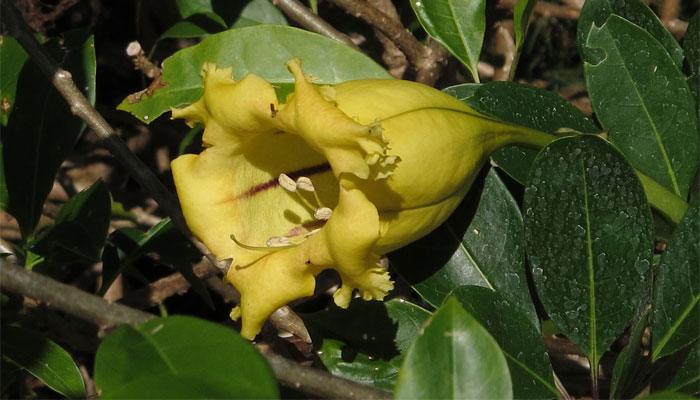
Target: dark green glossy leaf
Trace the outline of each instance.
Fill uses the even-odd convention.
[[[84,128],[83,122],[72,114],[67,103],[38,68],[29,62],[22,70],[18,83],[18,90],[14,110],[7,126],[2,133],[3,166],[9,197],[6,210],[17,219],[24,240],[28,240],[32,235],[39,218],[43,204],[53,185],[55,175],[60,165],[72,149],[79,138]],[[63,40],[51,40],[44,45],[54,59],[62,63],[62,67],[70,72],[75,83],[86,95],[90,101],[94,103],[95,75],[95,56],[92,36],[88,35],[86,30],[77,30],[64,33]]]
[[[667,390],[679,392],[691,395],[696,395],[700,393],[700,341],[693,346],[693,347],[683,362]]]
[[[345,310],[333,307],[323,311],[305,315],[304,319],[311,333],[314,342],[317,347],[317,354],[325,366],[333,375],[360,382],[385,390],[393,390],[395,381],[402,359],[402,355],[414,340],[420,328],[430,315],[428,311],[414,304],[401,300],[394,299],[387,302],[369,302],[358,300],[351,302],[350,307]]]
[[[398,378],[394,396],[399,399],[448,398],[485,399],[513,399],[512,385],[507,363],[503,354],[495,340],[488,333],[459,303],[454,297],[450,296],[428,321],[407,353]]]
[[[585,133],[596,133],[598,129],[595,124],[574,106],[554,93],[533,86],[509,82],[489,82],[478,87],[462,85],[458,85],[445,89],[447,93],[456,97],[477,111],[504,121],[536,129],[545,132],[554,133],[563,128]],[[492,155],[492,160],[507,173],[519,182],[524,184],[527,178],[528,172],[539,150],[510,146],[499,150]]]
[[[508,363],[513,385],[513,397],[519,399],[539,399],[556,397],[558,392],[554,385],[552,369],[548,354],[538,329],[518,308],[499,293],[482,287],[474,286],[463,286],[454,290],[452,294],[461,304],[491,335],[502,349]]]
[[[60,210],[53,225],[49,230],[42,232],[39,238],[32,245],[32,251],[53,262],[98,262],[101,258],[102,252],[107,236],[111,212],[111,199],[107,188],[100,178],[90,187],[80,192],[68,200]]]
[[[365,55],[329,38],[294,28],[274,25],[260,25],[250,27],[228,30],[208,37],[197,45],[181,50],[163,62],[163,80],[167,85],[155,91],[152,96],[143,96],[139,102],[131,103],[125,99],[117,108],[130,112],[147,124],[169,109],[196,101],[203,92],[200,71],[205,62],[216,63],[220,68],[233,67],[234,79],[240,79],[249,73],[254,73],[287,91],[291,88],[294,79],[283,64],[294,56],[302,58],[305,73],[315,75],[317,84],[334,84],[349,80],[365,78],[392,78],[385,70]]]
[[[700,338],[700,307],[697,302],[700,298],[700,244],[700,198],[691,203],[683,219],[674,232],[661,259],[658,273],[655,279],[652,306],[652,359],[654,360],[677,351]]]
[[[237,28],[265,24],[288,25],[287,21],[285,17],[278,8],[272,5],[269,0],[252,0],[243,8],[238,19],[234,23],[232,27]]]
[[[18,327],[4,325],[0,337],[1,351],[2,355],[8,358],[32,374],[53,390],[69,398],[85,398],[86,394],[84,382],[81,374],[71,356],[62,348],[51,340],[36,332]]]
[[[687,66],[686,70],[688,77],[688,84],[695,98],[696,106],[700,106],[700,11],[697,11],[690,21],[683,42],[683,47],[685,54],[686,66]]]
[[[616,399],[631,398],[635,393],[626,395],[625,391],[632,382],[641,367],[648,367],[649,361],[645,360],[642,366],[642,356],[645,351],[642,341],[644,332],[648,324],[648,312],[645,312],[643,316],[637,320],[632,329],[628,344],[621,351],[615,363],[611,380],[611,386],[610,390],[612,398]]]
[[[596,27],[601,27],[611,15],[615,14],[639,26],[653,36],[663,47],[665,51],[669,54],[677,68],[681,69],[683,61],[683,52],[678,43],[651,9],[640,0],[589,0],[584,3],[578,22],[577,39],[580,53],[585,60],[585,43],[594,23]]]
[[[645,30],[613,14],[602,27],[591,29],[586,42],[589,55],[584,55],[584,72],[592,106],[602,126],[608,130],[610,139],[630,161],[631,165],[683,198],[687,197],[691,180],[696,170],[699,150],[697,111],[685,77],[659,42]]]
[[[398,356],[388,360],[367,355],[363,353],[359,353],[341,341],[330,339],[324,339],[321,348],[317,351],[317,355],[331,374],[340,377],[356,382],[384,390],[392,391],[395,385],[396,378],[398,375],[402,357]]]
[[[609,143],[593,135],[580,135],[555,141],[538,155],[532,168],[524,196],[524,215],[526,245],[536,287],[541,301],[552,320],[589,358],[596,369],[602,354],[639,312],[641,304],[648,300],[650,289],[650,270],[653,247],[653,221],[642,187],[628,163]]]
[[[523,238],[522,217],[517,204],[495,170],[490,170],[484,182],[482,192],[473,187],[467,197],[453,215],[431,235],[389,255],[392,264],[412,285],[417,292],[431,305],[438,306],[451,291],[462,285],[477,285],[496,290],[512,301],[538,327],[538,321],[527,284]]]
[[[470,72],[475,82],[479,82],[477,66],[483,43],[486,22],[485,17],[486,0],[430,0],[424,1],[412,0],[410,3],[421,24],[428,34],[444,46],[447,50],[464,64]]]
[[[97,352],[95,362],[95,383],[103,399],[118,398],[279,398],[278,388],[272,371],[263,358],[248,341],[244,340],[233,330],[220,325],[190,317],[175,316],[155,319],[136,327],[122,325],[109,335],[101,344]]]
[[[15,101],[16,88],[19,75],[22,68],[28,57],[25,51],[13,37],[9,36],[2,36],[0,40],[0,119],[2,126],[6,126]]]
[[[171,219],[167,218],[144,233],[132,228],[121,229],[110,235],[110,243],[106,255],[103,259],[103,284],[99,293],[104,294],[116,277],[129,265],[138,258],[150,252],[159,253],[159,263],[171,265],[185,277],[195,291],[210,307],[214,307],[211,297],[203,281],[196,276],[192,269],[192,264],[200,259],[201,255],[194,247],[173,225]]]

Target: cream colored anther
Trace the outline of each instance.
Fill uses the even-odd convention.
[[[332,213],[331,209],[327,207],[321,207],[314,212],[314,218],[318,220],[327,220],[331,217]]]
[[[320,228],[318,228],[311,231],[304,235],[304,238],[308,238],[313,235],[320,231]]]
[[[297,188],[301,190],[312,192],[314,192],[315,188],[311,180],[307,177],[301,177],[297,179],[296,184]]]
[[[297,186],[297,184],[287,175],[283,173],[281,174],[280,174],[278,178],[278,182],[280,186],[287,190],[291,192],[296,192]]]
[[[291,245],[288,239],[289,238],[277,236],[273,236],[268,239],[267,238],[266,245],[269,247],[283,247]]]

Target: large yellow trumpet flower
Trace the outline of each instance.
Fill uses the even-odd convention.
[[[489,154],[504,145],[521,144],[541,147],[553,139],[549,135],[497,121],[477,113],[458,100],[435,89],[414,82],[374,79],[351,81],[332,86],[317,86],[302,72],[300,59],[291,59],[286,65],[295,78],[295,89],[281,105],[271,84],[252,73],[235,83],[231,71],[207,63],[202,70],[204,93],[196,103],[172,111],[173,118],[184,118],[189,125],[201,123],[205,126],[203,141],[206,148],[200,155],[181,155],[171,165],[184,216],[191,230],[220,259],[233,258],[226,278],[241,294],[241,304],[232,311],[232,318],[242,317],[242,336],[253,339],[268,316],[285,303],[314,294],[315,275],[328,268],[337,270],[343,282],[333,299],[338,306],[347,307],[355,289],[363,299],[383,299],[394,286],[387,271],[378,265],[381,255],[421,238],[442,223],[462,200]]]

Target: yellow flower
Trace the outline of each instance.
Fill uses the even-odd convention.
[[[372,79],[346,82],[333,86],[317,86],[302,72],[300,59],[292,59],[286,63],[295,80],[294,92],[280,105],[273,86],[253,73],[234,83],[231,68],[219,69],[208,63],[202,69],[204,92],[200,100],[184,108],[172,110],[173,118],[184,118],[189,125],[204,124],[203,142],[207,148],[200,155],[182,155],[172,162],[173,175],[185,218],[193,233],[220,259],[233,259],[226,278],[241,294],[241,304],[232,311],[232,318],[242,317],[242,336],[253,339],[268,316],[285,303],[314,294],[315,275],[328,268],[337,269],[343,284],[333,297],[338,306],[347,307],[356,288],[363,299],[383,299],[394,286],[386,270],[377,265],[382,255],[416,240],[440,225],[461,201],[489,154],[504,145],[519,143],[539,145],[549,141],[548,135],[492,120],[473,111],[458,100],[435,89],[414,82]]]

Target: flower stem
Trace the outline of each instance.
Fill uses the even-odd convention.
[[[651,178],[635,169],[636,174],[643,186],[648,202],[665,217],[676,225],[678,225],[686,212],[688,205],[684,200]]]

